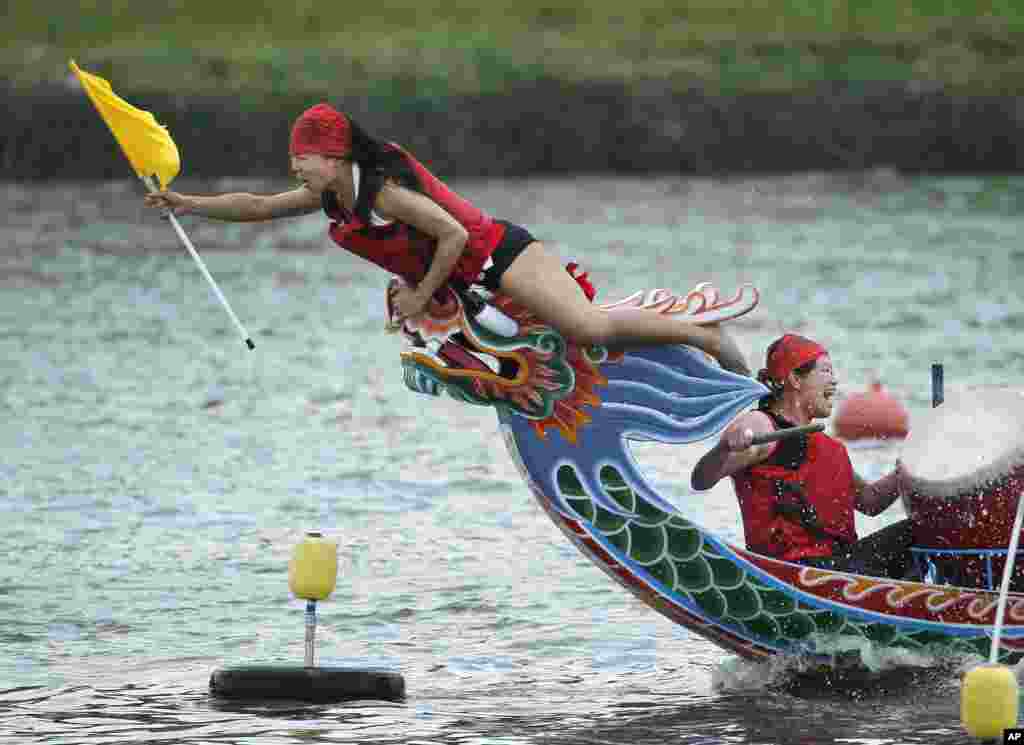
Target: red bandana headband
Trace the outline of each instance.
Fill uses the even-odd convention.
[[[320,103],[306,110],[298,117],[291,131],[290,152],[292,156],[311,154],[338,157],[345,157],[351,153],[351,127],[348,118],[326,103]]]
[[[827,350],[817,343],[807,338],[793,334],[786,334],[778,340],[766,362],[768,376],[778,383],[783,383],[789,374],[794,370],[827,354]]]

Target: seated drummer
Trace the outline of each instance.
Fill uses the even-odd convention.
[[[759,409],[744,413],[728,426],[717,445],[700,459],[692,475],[692,488],[707,491],[726,475],[732,478],[742,514],[747,548],[757,553],[807,565],[874,576],[903,578],[912,565],[909,549],[913,536],[909,520],[897,522],[859,541],[855,532],[854,509],[871,516],[881,513],[898,498],[897,481],[900,465],[891,473],[870,485],[854,472],[845,444],[821,432],[798,435],[762,445],[752,445],[753,437],[781,429],[800,426],[830,415],[838,385],[827,350],[812,340],[789,333],[768,346],[765,368],[757,376],[773,393],[760,401]]]

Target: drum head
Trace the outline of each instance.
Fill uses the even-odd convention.
[[[1024,487],[1024,396],[1008,390],[991,389],[958,394],[915,420],[900,457],[905,469],[899,487],[905,509],[914,526],[914,541],[918,546],[957,549],[1005,548],[1008,544],[1017,504]]]
[[[962,487],[987,479],[1004,475],[1016,465],[1024,462],[1024,395],[1003,388],[959,393],[951,396],[941,405],[915,417],[909,435],[902,448],[901,461],[917,487],[929,485],[933,494],[935,489],[951,495],[955,490],[950,487]]]

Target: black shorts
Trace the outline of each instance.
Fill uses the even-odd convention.
[[[505,234],[494,251],[480,276],[478,283],[491,292],[497,292],[500,287],[500,281],[503,274],[528,245],[536,240],[526,229],[518,225],[498,220],[505,228]]]

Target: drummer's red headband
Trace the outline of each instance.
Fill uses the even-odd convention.
[[[300,115],[292,128],[290,144],[290,154],[294,156],[299,155],[314,154],[343,158],[351,153],[351,126],[347,117],[327,104],[322,103],[309,108]]]
[[[782,383],[792,371],[827,354],[827,350],[816,342],[801,336],[793,334],[786,334],[776,342],[766,361],[768,375],[776,382]]]

